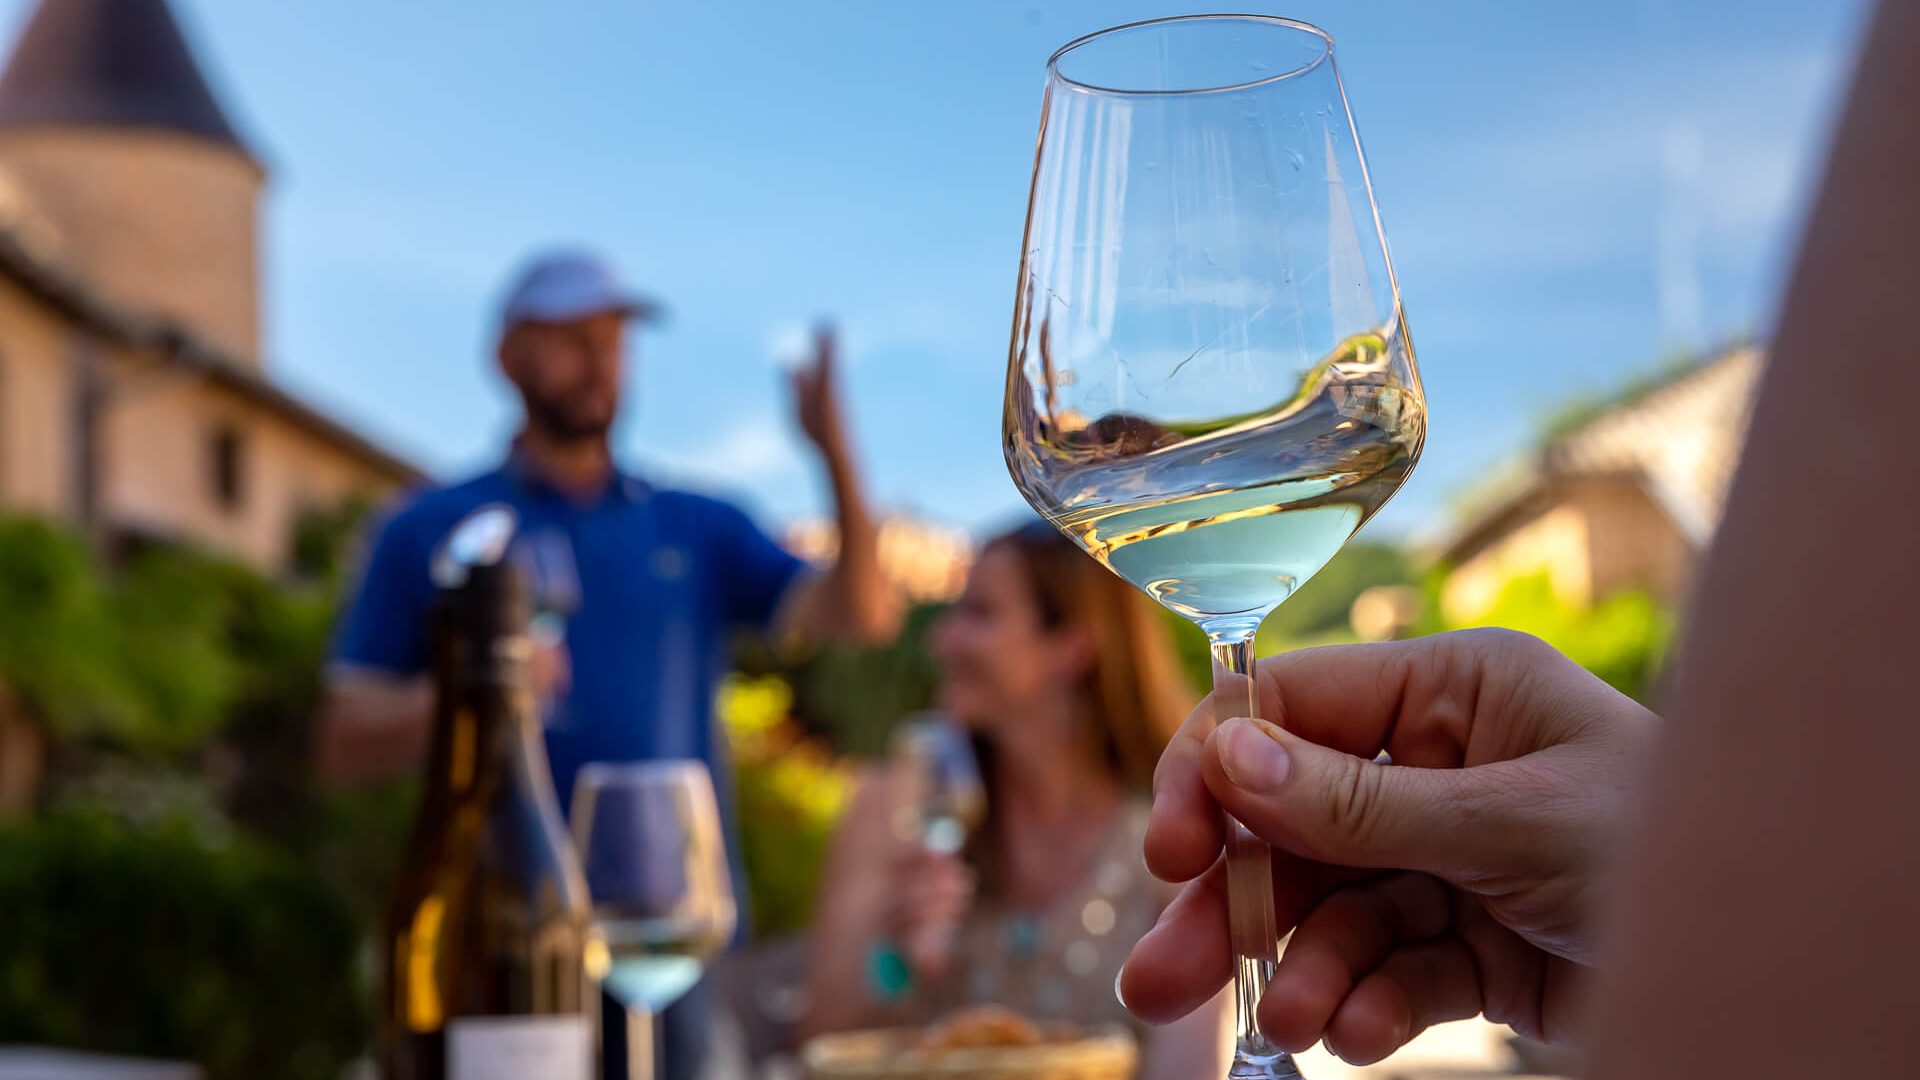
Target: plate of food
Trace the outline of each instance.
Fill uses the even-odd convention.
[[[808,1080],[1128,1080],[1134,1075],[1138,1053],[1134,1038],[1122,1028],[1086,1031],[1067,1025],[1042,1025],[998,1006],[982,1006],[960,1011],[928,1027],[842,1033],[810,1040],[803,1052]]]

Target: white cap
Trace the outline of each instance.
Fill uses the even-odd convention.
[[[503,330],[522,322],[564,322],[606,312],[617,312],[640,321],[653,321],[662,315],[662,307],[652,300],[627,290],[607,264],[590,253],[575,250],[546,252],[529,259],[523,266],[508,291],[501,311],[501,326]]]

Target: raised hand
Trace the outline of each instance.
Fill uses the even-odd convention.
[[[839,399],[837,334],[831,323],[823,322],[815,328],[812,353],[806,363],[792,372],[790,377],[797,422],[810,441],[829,458],[845,452],[846,442],[842,410]]]

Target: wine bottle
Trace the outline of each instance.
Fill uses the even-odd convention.
[[[440,591],[433,619],[434,708],[430,756],[420,810],[390,901],[385,937],[384,1071],[389,1080],[588,1080],[594,1070],[597,1000],[584,969],[590,911],[584,877],[563,828],[528,679],[528,602],[524,582],[505,554],[514,529],[513,511],[497,506],[476,511],[456,527],[434,564]]]

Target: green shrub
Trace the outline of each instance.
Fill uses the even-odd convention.
[[[1355,599],[1364,591],[1375,586],[1410,584],[1415,576],[1404,553],[1399,548],[1385,544],[1361,541],[1348,545],[1264,621],[1261,630],[1263,649],[1269,640],[1276,650],[1292,642],[1320,642],[1349,633],[1349,615]]]
[[[1622,692],[1646,702],[1654,694],[1661,663],[1674,634],[1675,618],[1654,596],[1639,590],[1620,591],[1586,607],[1560,598],[1546,572],[1514,578],[1505,584],[1493,606],[1472,623],[1447,624],[1434,613],[1428,630],[1457,629],[1472,626],[1501,626],[1538,636]],[[1428,582],[1428,611],[1438,613],[1439,586],[1445,572],[1439,572]]]
[[[782,679],[772,676],[749,678],[734,676],[723,686],[717,703],[720,717],[732,746],[747,892],[757,934],[768,937],[807,927],[830,839],[852,789],[848,771],[791,721],[792,691]]]
[[[212,1080],[243,1077],[334,1078],[362,1045],[367,1022],[355,971],[360,939],[352,915],[321,879],[290,855],[237,837],[209,837],[181,817],[138,826],[98,810],[73,808],[0,831],[0,1040],[182,1058],[200,1062]]]
[[[0,679],[51,737],[53,767],[39,798],[46,816],[0,830],[0,1042],[29,1041],[199,1060],[213,1076],[330,1076],[368,1041],[368,980],[353,961],[374,926],[413,804],[411,784],[320,798],[309,780],[310,735],[333,610],[333,577],[324,573],[299,583],[277,583],[229,560],[178,547],[146,546],[109,572],[69,533],[37,520],[0,517]],[[331,565],[316,541],[308,553],[320,571]]]
[[[116,575],[103,574],[76,537],[38,520],[0,517],[0,681],[17,691],[54,738],[141,756],[178,756],[199,748],[221,726],[236,695],[242,669],[224,637],[229,619],[228,585],[251,576],[243,569],[183,550],[155,547],[135,556]]]
[[[885,753],[894,725],[904,716],[927,708],[932,700],[938,670],[925,646],[926,633],[943,608],[926,604],[909,611],[897,640],[880,648],[863,648],[835,645],[823,647],[794,664],[780,665],[748,657],[742,667],[759,674],[778,673],[786,678],[793,691],[793,716],[806,732],[823,737],[835,753],[869,758]]]
[[[237,692],[242,666],[224,641],[230,606],[225,567],[188,551],[156,548],[137,554],[111,581],[105,593],[105,617],[110,625],[111,661],[139,708],[130,713],[123,724],[93,733],[129,750],[165,756],[181,754],[201,746],[220,727]]]
[[[69,533],[35,519],[0,517],[0,680],[15,690],[55,736],[77,736],[102,728],[128,728],[142,707],[118,666],[119,650],[109,646],[115,631],[106,611],[105,590],[83,545]]]

